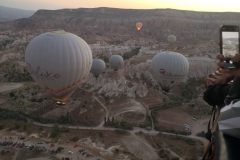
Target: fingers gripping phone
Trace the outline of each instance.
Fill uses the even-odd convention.
[[[239,42],[239,27],[235,25],[222,25],[220,28],[220,49],[221,55],[222,53],[224,57],[223,61],[227,64],[222,68],[227,69],[236,69],[240,68],[240,62],[232,62],[231,59],[238,54],[239,54],[240,47]]]

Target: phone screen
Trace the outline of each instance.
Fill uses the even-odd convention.
[[[222,52],[224,56],[225,59],[230,59],[236,55],[237,54],[239,54],[239,32],[232,32],[222,31]]]

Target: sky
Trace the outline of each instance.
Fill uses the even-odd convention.
[[[224,39],[231,38],[238,38],[239,33],[237,32],[223,32],[222,36]]]
[[[220,12],[240,12],[240,0],[0,0],[0,6],[3,6],[28,10],[49,9],[53,10],[57,9],[68,8],[85,8],[106,7],[118,8],[139,9],[146,9],[167,8],[185,10],[201,11]]]

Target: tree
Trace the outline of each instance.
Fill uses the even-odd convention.
[[[30,128],[30,130],[33,126],[34,120],[32,119],[30,119],[28,124],[28,128]]]
[[[161,136],[162,134],[163,133],[159,131],[158,136]]]
[[[76,136],[72,138],[71,141],[76,142],[80,139],[78,138],[80,137]]]
[[[178,138],[178,132],[177,131],[175,132],[176,138],[177,140]]]
[[[21,126],[17,123],[15,123],[15,129],[19,129],[20,127]]]
[[[61,132],[66,132],[67,129],[66,126],[62,126],[61,128]]]
[[[122,129],[116,129],[115,132],[120,134],[124,134],[127,133],[126,130]]]
[[[14,97],[16,95],[12,92],[11,91],[9,95],[12,97]]]
[[[91,128],[94,123],[91,119],[90,124],[91,126]]]
[[[67,110],[67,116],[66,114],[67,118],[67,122],[69,122],[69,117],[70,119],[69,112]],[[67,127],[68,129],[68,126]]]
[[[52,130],[58,133],[60,133],[60,131],[59,124],[57,123],[53,125]]]
[[[168,100],[169,99],[165,98],[163,100],[165,104],[166,102],[167,107],[168,105]]]
[[[100,139],[101,138],[103,137],[103,133],[101,132],[99,132]]]
[[[57,150],[57,152],[61,152],[61,151],[63,148],[62,147],[58,147]]]
[[[2,50],[3,46],[1,42],[0,45],[0,50]]]
[[[37,101],[40,103],[44,100],[41,98]]]
[[[33,125],[34,121],[33,119],[30,119],[30,124]]]
[[[56,138],[58,135],[58,133],[54,131],[52,131],[50,135],[51,138]]]
[[[24,130],[27,130],[28,126],[25,124],[23,127]]]

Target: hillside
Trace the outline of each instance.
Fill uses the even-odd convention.
[[[110,38],[115,41],[125,41],[133,37],[136,41],[139,37],[149,39],[153,42],[159,41],[163,41],[168,34],[173,34],[180,39],[193,38],[197,37],[210,36],[218,34],[218,29],[221,24],[233,24],[240,25],[240,13],[221,12],[223,13],[184,11],[180,10],[166,9],[139,10],[127,9],[105,8],[80,8],[78,9],[46,10],[38,10],[32,17],[15,21],[13,24],[11,22],[8,26],[13,29],[57,29],[61,28],[67,31],[72,32],[81,36],[98,36]],[[136,31],[135,25],[139,20],[144,24],[140,33]]]
[[[41,123],[54,123],[99,129],[107,127],[121,128],[133,131],[139,131],[139,137],[124,136],[123,141],[127,148],[126,150],[138,159],[148,159],[150,153],[158,153],[152,155],[154,160],[158,156],[169,160],[170,153],[159,149],[164,148],[170,149],[178,155],[187,159],[195,159],[201,155],[202,150],[200,145],[191,141],[177,138],[172,141],[172,137],[164,138],[153,137],[151,140],[146,137],[151,143],[156,140],[158,149],[153,151],[148,149],[153,147],[143,147],[145,143],[144,137],[140,131],[152,128],[151,132],[165,132],[177,134],[182,134],[194,136],[201,132],[206,131],[211,109],[203,100],[201,96],[205,90],[203,79],[217,68],[215,56],[219,53],[219,25],[224,24],[240,24],[240,13],[215,13],[184,11],[168,9],[140,10],[105,8],[78,8],[80,9],[44,10],[39,10],[31,17],[0,23],[0,89],[0,117],[6,121],[12,117],[23,121],[27,117]],[[89,45],[95,58],[103,59],[106,63],[106,69],[97,79],[90,73],[81,86],[71,95],[63,108],[58,106],[51,96],[35,83],[28,72],[24,61],[26,48],[31,40],[42,33],[61,29],[82,37]],[[158,83],[153,78],[150,72],[150,64],[153,56],[162,51],[172,51],[180,53],[187,58],[190,66],[186,81],[173,88],[168,94],[163,93]],[[124,59],[124,65],[119,71],[114,71],[109,64],[110,55],[121,55]],[[177,38],[177,42],[169,43],[166,37],[173,33]],[[135,25],[140,20],[143,24],[143,28],[138,32]],[[188,124],[192,128],[188,131],[184,130],[184,124]],[[197,153],[185,148],[192,148],[196,144]],[[193,116],[198,118],[198,121],[192,121]],[[109,144],[106,137],[104,144]],[[101,142],[98,137],[97,143]]]
[[[33,15],[35,11],[29,10],[24,10],[13,8],[6,7],[2,6],[0,6],[0,22],[7,21],[9,21],[22,18],[27,18]]]

